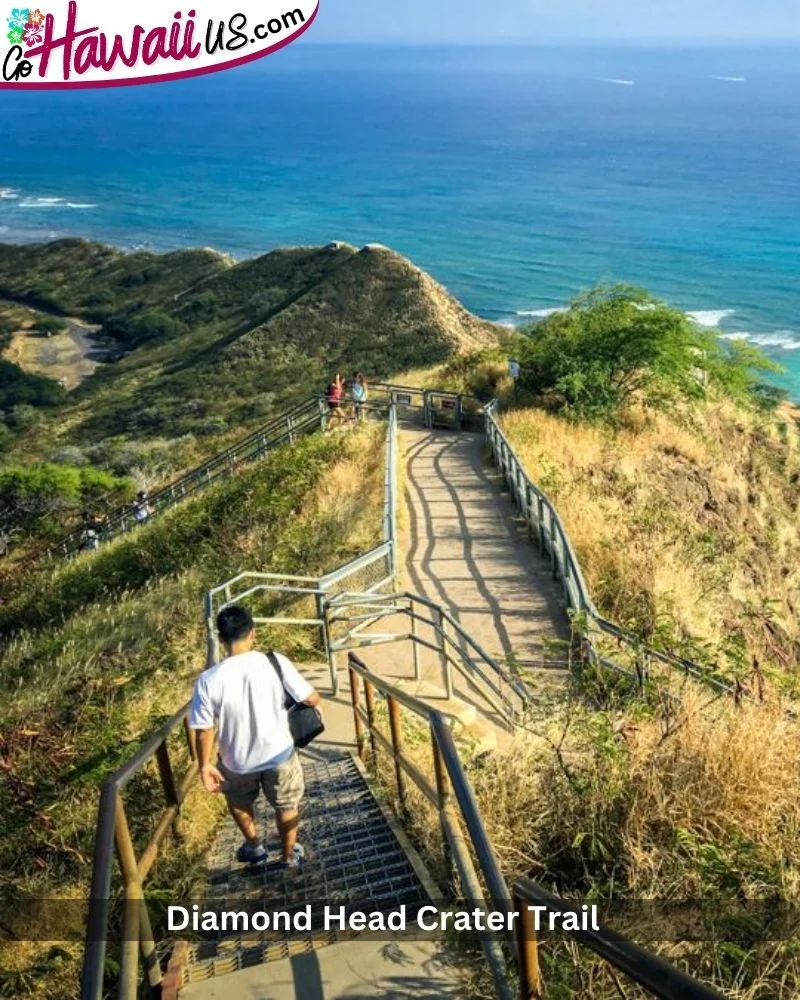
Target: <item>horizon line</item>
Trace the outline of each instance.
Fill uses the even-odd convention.
[[[789,47],[800,46],[800,35],[791,37],[781,36],[769,36],[757,37],[739,35],[735,36],[677,36],[671,37],[649,36],[553,36],[523,39],[511,38],[498,38],[485,40],[457,39],[420,40],[366,39],[341,39],[315,40],[309,36],[299,43],[307,47],[380,47],[391,46],[401,48],[439,47],[487,48],[492,47],[520,47],[562,45],[606,45],[610,44],[631,45],[710,45],[731,44],[753,47],[764,45],[783,45]]]

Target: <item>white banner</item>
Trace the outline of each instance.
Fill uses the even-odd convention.
[[[45,7],[10,7],[0,21],[0,89],[68,89],[142,84],[182,78],[226,69],[263,57],[289,44],[309,28],[317,13],[319,0],[189,0],[182,8],[177,0],[139,0],[135,3],[100,0],[45,0]]]

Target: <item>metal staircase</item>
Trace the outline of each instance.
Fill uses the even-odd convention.
[[[312,751],[302,754],[306,788],[298,839],[307,851],[307,862],[298,870],[282,871],[277,861],[280,851],[271,816],[266,815],[263,799],[257,817],[260,828],[273,833],[266,841],[269,854],[267,864],[251,869],[243,868],[234,855],[242,839],[231,819],[223,823],[209,857],[209,880],[203,905],[205,911],[259,911],[293,913],[311,905],[311,929],[307,931],[282,930],[270,932],[208,936],[174,952],[170,977],[175,989],[333,944],[354,936],[351,930],[335,928],[325,931],[322,903],[353,911],[389,912],[405,905],[409,914],[438,895],[416,852],[382,805],[377,800],[358,761],[349,754],[332,753],[324,755]],[[192,989],[180,994],[191,998]]]

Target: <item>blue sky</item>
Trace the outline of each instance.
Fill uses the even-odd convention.
[[[397,43],[478,42],[503,42],[549,40],[572,38],[627,39],[773,39],[800,38],[800,6],[796,0],[321,0],[319,17],[308,41],[322,42],[357,42],[384,41]]]

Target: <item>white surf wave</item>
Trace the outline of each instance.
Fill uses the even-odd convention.
[[[0,200],[17,200],[20,196],[19,192],[16,189],[4,187],[0,187]]]
[[[688,311],[687,316],[700,326],[711,329],[718,328],[722,321],[735,313],[735,309],[723,309],[719,310],[708,310]]]
[[[730,76],[712,76],[711,79],[724,82],[738,83],[742,83],[746,82],[746,77]]]
[[[24,209],[39,209],[43,210],[54,209],[92,209],[98,206],[93,203],[89,203],[71,202],[62,197],[33,197],[29,196],[18,203],[18,207]]]
[[[746,340],[760,347],[771,347],[789,351],[800,350],[800,341],[797,334],[792,331],[787,330],[770,333],[762,333],[758,334],[744,331],[730,333],[721,335],[723,339],[734,340]]]
[[[631,80],[615,78],[601,78],[599,82],[603,82],[620,86],[626,86],[630,87],[635,85],[635,81]]]
[[[545,318],[555,314],[567,311],[566,307],[550,307],[533,310],[519,310],[515,312],[515,315],[520,317]]]

